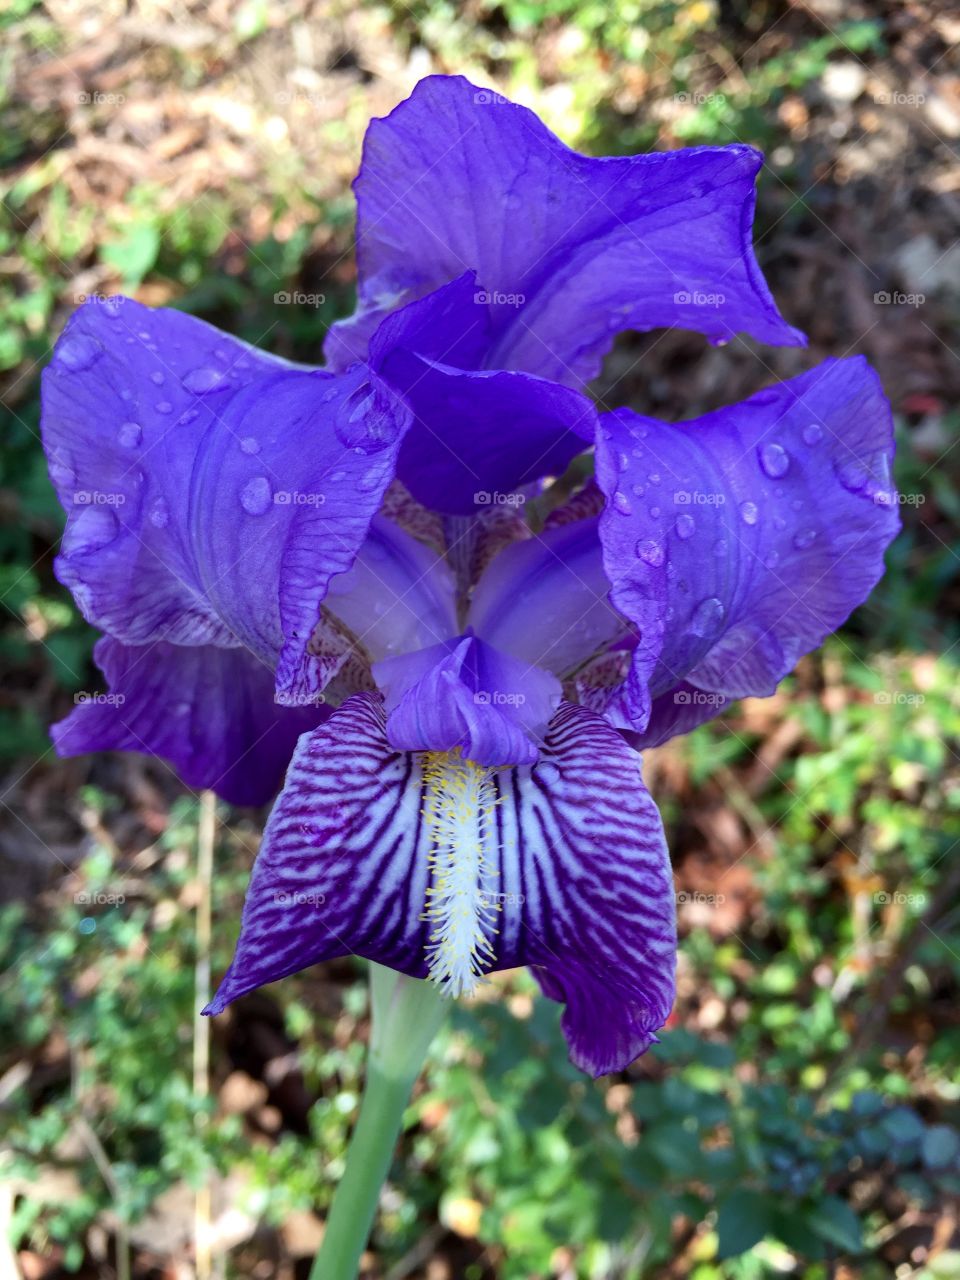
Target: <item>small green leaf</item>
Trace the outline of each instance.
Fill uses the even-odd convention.
[[[857,1254],[862,1251],[862,1229],[859,1220],[847,1203],[837,1197],[830,1196],[822,1200],[808,1213],[808,1221],[813,1230],[822,1238],[847,1253]]]
[[[773,1203],[758,1191],[747,1188],[741,1188],[733,1192],[720,1203],[718,1218],[718,1256],[722,1258],[733,1257],[744,1253],[762,1240],[771,1231],[774,1222]]]
[[[142,222],[128,226],[119,239],[103,247],[101,253],[103,260],[120,271],[127,285],[138,285],[155,264],[160,249],[160,233],[152,222]]]

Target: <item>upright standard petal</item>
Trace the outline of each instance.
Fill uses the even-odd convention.
[[[358,647],[369,663],[397,655],[416,651],[446,640],[457,632],[456,585],[454,577],[440,550],[417,539],[382,514],[373,519],[368,535],[349,570],[331,580],[325,608],[349,628]]]
[[[177,646],[164,642],[131,647],[105,636],[96,644],[95,659],[107,679],[107,692],[87,694],[73,712],[50,730],[59,755],[70,756],[107,750],[131,751],[157,756],[171,763],[189,787],[213,789],[229,803],[258,806],[272,798],[278,788],[299,735],[318,725],[328,712],[324,707],[286,707],[275,702],[273,670],[243,649],[208,646]]]
[[[236,955],[207,1013],[216,1013],[242,994],[322,960],[352,952],[417,977],[431,976],[453,994],[470,988],[481,971],[530,964],[550,996],[566,1003],[563,1024],[575,1063],[595,1075],[623,1068],[648,1047],[669,1014],[674,992],[675,936],[673,884],[659,817],[641,779],[639,758],[599,716],[568,704],[560,706],[536,766],[487,771],[456,753],[403,753],[390,748],[380,699],[362,695],[352,698],[319,729],[301,739],[283,792],[271,816],[248,892]]]
[[[605,574],[596,517],[552,528],[500,551],[485,569],[473,593],[467,621],[485,640],[521,661],[547,669],[564,679],[571,676],[578,668],[630,630],[630,624],[608,601],[610,585]]]
[[[397,302],[420,296],[471,269],[495,310],[495,335],[487,356],[487,367],[520,369],[574,385],[594,376],[617,331],[668,326],[690,327],[717,341],[741,332],[777,344],[801,344],[804,338],[781,319],[755,259],[751,243],[755,177],[763,158],[748,146],[706,147],[632,157],[590,158],[569,150],[533,113],[459,77],[427,77],[387,118],[370,123],[356,184],[361,317],[350,322],[344,341],[362,337],[364,312],[382,313]],[[330,347],[343,346],[337,328]]]
[[[673,427],[620,410],[602,417],[597,452],[597,476],[609,502],[599,527],[613,604],[638,626],[639,640],[625,692],[626,716],[651,744],[714,714],[732,698],[769,695],[802,655],[818,646],[867,596],[882,575],[884,553],[900,526],[889,475],[894,443],[890,410],[876,376],[862,356],[840,361],[828,360],[814,370],[762,392],[743,403]]]

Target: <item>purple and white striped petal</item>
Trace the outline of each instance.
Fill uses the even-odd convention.
[[[595,1075],[623,1068],[648,1047],[669,1014],[674,992],[675,934],[673,885],[659,815],[642,782],[639,757],[603,719],[567,703],[556,713],[537,765],[490,771],[464,761],[457,753],[404,753],[390,748],[380,699],[363,694],[351,699],[320,728],[302,738],[263,840],[247,896],[236,956],[207,1012],[216,1013],[245,992],[324,960],[352,952],[417,977],[432,976],[454,992],[470,989],[470,974],[530,964],[549,995],[566,1003],[563,1024],[575,1063]],[[475,780],[481,803],[469,820],[457,809],[461,842],[451,849],[446,787]],[[473,957],[455,932],[464,918],[470,920]],[[457,911],[448,911],[454,885]]]

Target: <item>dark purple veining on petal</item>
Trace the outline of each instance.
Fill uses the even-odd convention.
[[[537,765],[494,772],[496,828],[485,837],[490,882],[496,885],[498,916],[494,969],[529,963],[551,997],[567,1003],[563,1024],[575,1063],[596,1075],[625,1067],[652,1042],[669,1013],[674,993],[675,936],[673,884],[658,813],[641,780],[638,757],[600,717],[567,703],[556,713]],[[207,1013],[217,1013],[239,995],[325,959],[353,952],[417,977],[425,977],[429,926],[422,917],[430,875],[431,834],[423,820],[424,782],[417,755],[393,751],[387,742],[385,717],[379,699],[363,695],[350,699],[323,727],[300,740],[284,790],[268,823],[247,896],[237,953]]]

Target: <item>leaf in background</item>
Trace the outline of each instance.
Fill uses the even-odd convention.
[[[774,1229],[774,1202],[761,1192],[747,1188],[741,1188],[734,1191],[721,1202],[718,1214],[718,1255],[722,1258],[737,1256],[752,1248]]]
[[[102,247],[101,254],[103,261],[117,269],[123,277],[126,286],[138,285],[155,264],[159,252],[161,237],[157,226],[151,222],[133,223],[125,228],[120,238]]]
[[[859,1254],[863,1249],[861,1225],[856,1215],[846,1202],[836,1197],[827,1197],[808,1213],[807,1219],[813,1230],[822,1238],[846,1253]]]
[[[921,1153],[924,1162],[928,1167],[942,1169],[954,1162],[960,1154],[960,1137],[954,1129],[944,1124],[929,1126],[921,1142]]]

